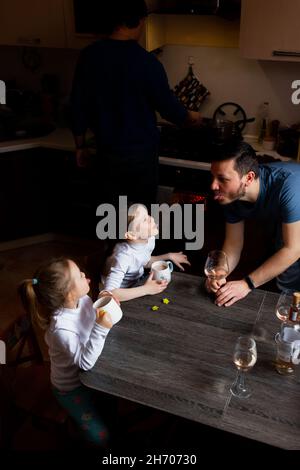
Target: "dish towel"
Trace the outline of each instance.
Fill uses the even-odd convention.
[[[174,93],[184,105],[188,109],[194,111],[199,111],[200,106],[210,93],[205,86],[201,83],[199,81],[194,74],[193,69],[191,64],[189,67],[187,76],[175,86]]]

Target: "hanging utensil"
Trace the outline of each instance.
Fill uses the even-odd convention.
[[[210,93],[204,85],[198,80],[194,74],[192,66],[193,62],[191,58],[189,58],[189,64],[188,73],[186,77],[176,85],[174,90],[175,94],[184,105],[188,109],[194,111],[199,111],[200,106],[206,98]]]

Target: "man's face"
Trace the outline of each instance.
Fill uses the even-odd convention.
[[[223,205],[229,204],[236,200],[243,199],[246,193],[245,189],[247,184],[245,183],[247,175],[245,175],[242,178],[234,168],[234,160],[225,160],[223,161],[216,161],[212,162],[211,168],[212,178],[211,189],[214,194],[214,200]]]

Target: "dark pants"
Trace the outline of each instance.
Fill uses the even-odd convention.
[[[158,182],[158,157],[156,152],[145,151],[143,152],[137,152],[130,154],[104,154],[99,152],[94,161],[94,197],[95,207],[102,203],[110,203],[118,207],[119,200],[119,196],[126,195],[129,203],[144,203],[149,209],[151,204],[156,202]]]
[[[84,386],[81,386],[69,392],[61,392],[54,388],[53,387],[53,392],[60,405],[64,408],[73,419],[81,432],[83,439],[94,444],[95,446],[106,447],[109,437],[109,432],[104,422],[94,401],[94,396],[93,392]]]

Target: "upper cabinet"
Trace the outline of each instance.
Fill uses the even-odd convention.
[[[23,45],[27,46],[56,47],[62,48],[67,46],[66,41],[64,17],[64,13],[62,0],[0,0],[0,44],[5,45]]]
[[[242,0],[242,6],[240,32],[240,49],[242,56],[247,58],[273,60],[290,61],[300,61],[300,39],[299,28],[300,6],[300,0],[263,0]]]
[[[77,33],[75,24],[76,25],[74,8],[74,4],[73,0],[62,0],[63,2],[65,18],[66,33],[67,41],[68,48],[75,49],[80,49],[86,46],[97,39],[99,37],[94,34],[81,33]]]
[[[139,42],[147,51],[152,51],[161,47],[166,43],[166,22],[164,17],[160,15],[149,15],[146,21],[145,27],[141,38]]]
[[[0,45],[16,45],[80,49],[102,36],[90,33],[87,33],[94,28],[89,22],[89,18],[92,14],[87,2],[75,0],[0,0]],[[147,0],[149,13],[140,43],[149,52],[168,44],[191,45],[225,47],[238,47],[239,21],[229,21],[214,15],[203,16],[199,15],[168,15],[152,14],[163,2],[164,6],[178,2],[182,4],[184,0]],[[249,4],[259,4],[258,0],[244,1],[244,7]],[[258,14],[258,6],[255,10],[255,21],[263,16]],[[260,10],[265,9],[264,3],[259,6]],[[300,0],[290,0],[297,4]],[[278,0],[274,0],[274,3],[282,3]],[[205,0],[208,3],[214,0]],[[202,2],[197,0],[197,4]]]
[[[68,47],[76,49],[84,47],[101,37],[100,35],[78,32],[76,26],[76,17],[74,9],[74,0],[63,0],[65,16],[67,41]],[[156,49],[164,45],[165,39],[164,18],[159,15],[149,15],[146,21],[146,23],[140,43],[144,47],[149,51]],[[153,7],[156,2],[151,0],[147,2],[149,10]],[[77,17],[77,23],[81,23],[80,22]],[[76,13],[79,15],[80,11]]]

